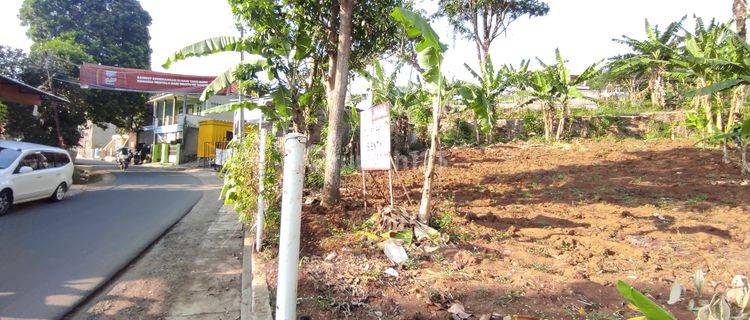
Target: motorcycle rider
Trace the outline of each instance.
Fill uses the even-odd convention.
[[[128,167],[133,157],[133,153],[130,149],[126,147],[121,147],[123,148],[117,149],[117,160],[119,165],[122,170],[126,170]]]

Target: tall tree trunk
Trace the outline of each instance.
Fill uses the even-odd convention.
[[[711,134],[715,132],[715,128],[711,106],[710,96],[706,95],[694,97],[694,104],[696,108],[704,110],[703,111],[707,121],[707,125],[706,129],[708,134]],[[706,80],[702,78],[698,78],[696,81],[696,88],[703,88],[707,86]]]
[[[553,124],[551,111],[549,105],[545,102],[542,107],[543,119],[544,130],[544,134],[545,142],[549,143],[552,139],[552,136]]]
[[[473,121],[474,129],[475,127],[475,132],[476,144],[479,145],[481,144],[481,137],[479,125],[476,113],[474,113]]]
[[[747,159],[747,143],[742,140],[740,147],[739,145],[739,149],[741,154],[741,158],[742,174],[750,174],[750,166],[748,166]]]
[[[653,69],[651,76],[649,80],[649,84],[651,88],[651,100],[653,105],[659,108],[663,108],[666,103],[666,94],[663,75],[665,71],[664,66],[658,66]]]
[[[556,135],[556,140],[561,140],[563,135],[566,122],[567,108],[567,103],[563,103],[559,121],[557,130]]]
[[[730,105],[730,111],[728,115],[727,124],[726,126],[727,130],[731,130],[736,120],[736,116],[740,115],[742,107],[743,107],[747,99],[748,87],[744,85],[741,85],[732,90],[732,95]]]
[[[718,132],[722,133],[726,133],[725,128],[727,128],[724,123],[723,116],[723,108],[724,110],[723,100],[721,97],[721,93],[717,93],[716,96],[717,103],[716,120],[716,124]],[[723,158],[723,162],[727,164],[731,162],[729,156],[728,147],[727,145],[729,140],[725,137],[722,141]]]
[[[333,102],[329,107],[328,131],[326,151],[323,196],[323,204],[327,206],[334,205],[338,203],[340,199],[340,183],[341,159],[342,131],[342,121],[345,104],[346,93],[348,84],[349,66],[349,60],[352,42],[352,22],[353,8],[355,0],[340,0],[340,26],[337,52],[336,71],[332,101]]]
[[[495,106],[492,106],[489,111],[489,132],[487,136],[487,143],[491,145],[492,144],[494,143],[494,137],[496,122],[496,114],[495,109],[494,111]]]
[[[733,14],[735,21],[737,32],[739,36],[743,41],[747,41],[747,31],[746,27],[747,13],[747,0],[734,0],[733,7]]]
[[[432,113],[433,120],[431,128],[430,143],[430,148],[428,153],[425,171],[425,177],[418,216],[419,221],[425,223],[429,223],[432,208],[431,199],[432,183],[434,175],[435,165],[438,149],[439,151],[439,133],[442,98],[440,93],[442,84],[439,80],[438,87],[438,94],[433,98]]]
[[[340,26],[339,19],[340,5],[338,0],[333,0],[330,7],[329,16],[328,41],[328,71],[325,83],[326,89],[326,102],[329,107],[333,105],[333,101],[335,86],[335,81],[337,66],[339,24]]]

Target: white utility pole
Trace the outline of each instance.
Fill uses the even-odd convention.
[[[263,123],[263,113],[261,112],[258,125],[259,147],[259,152],[258,173],[259,181],[256,222],[256,234],[255,247],[258,252],[261,250],[264,231],[264,199],[263,195],[264,189],[265,167],[266,149],[266,130]]]
[[[237,138],[239,142],[241,142],[244,134],[245,125],[244,116],[244,109],[239,107],[239,125],[237,129]],[[243,99],[242,93],[240,89],[240,82],[237,83],[238,101],[241,104]],[[240,51],[240,63],[243,63],[244,59],[244,51]],[[245,37],[244,36],[244,30],[240,30],[241,38]]]
[[[300,242],[301,214],[303,185],[305,169],[304,163],[306,143],[306,137],[298,133],[291,133],[286,135],[284,145],[283,187],[281,210],[281,219],[279,249],[276,312],[275,320],[296,320],[297,289],[298,275],[298,266]]]

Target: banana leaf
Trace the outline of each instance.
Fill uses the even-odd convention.
[[[437,84],[442,81],[442,76],[440,71],[440,67],[443,60],[443,54],[448,48],[440,42],[437,34],[430,25],[428,21],[419,14],[398,6],[391,13],[391,17],[403,26],[409,38],[415,38],[419,40],[415,47],[417,54],[417,59],[420,66],[424,69],[423,76],[426,81],[435,84]]]
[[[221,52],[237,51],[237,52],[245,50],[245,45],[243,39],[241,38],[229,36],[224,36],[222,37],[216,37],[197,42],[181,49],[169,56],[162,65],[166,70],[170,67],[172,63],[191,57],[198,57]]]
[[[623,281],[618,281],[617,285],[617,289],[623,297],[636,307],[644,316],[648,320],[676,320],[676,318],[671,314],[652,301],[644,295]]]
[[[205,101],[210,96],[230,87],[234,83],[239,81],[237,80],[243,80],[237,78],[237,71],[244,68],[248,68],[256,72],[260,71],[266,64],[265,60],[258,59],[253,61],[244,61],[232,67],[218,76],[205,88],[200,97],[200,101]]]
[[[748,84],[750,79],[744,78],[735,79],[718,82],[706,87],[695,90],[690,91],[686,93],[686,97],[693,97],[705,95],[709,95],[730,89],[742,84]]]

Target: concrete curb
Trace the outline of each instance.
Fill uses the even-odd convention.
[[[270,296],[266,276],[264,271],[265,265],[255,251],[255,234],[252,228],[245,226],[244,240],[243,245],[243,256],[242,271],[240,320],[272,320],[272,314],[270,304]]]

